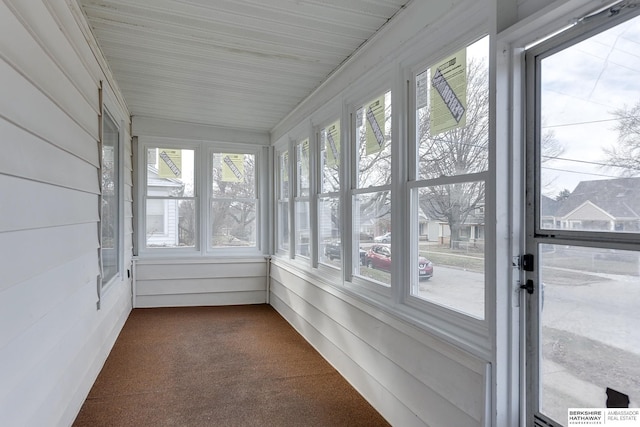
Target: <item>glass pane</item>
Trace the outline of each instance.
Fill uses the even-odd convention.
[[[147,200],[146,215],[146,229],[147,235],[162,235],[166,233],[166,226],[165,222],[167,218],[166,207],[167,206],[165,200],[151,199]]]
[[[219,199],[212,202],[211,213],[212,224],[211,247],[256,247],[256,201],[225,200]]]
[[[353,273],[376,281],[386,286],[391,286],[391,251],[390,240],[391,218],[390,191],[379,192],[356,195],[353,199],[353,249],[354,253],[352,257]]]
[[[193,197],[195,194],[194,179],[194,150],[162,148],[153,148],[147,150],[147,195],[161,197]]]
[[[341,266],[342,250],[340,236],[340,209],[339,198],[336,197],[332,198],[327,197],[318,199],[318,229],[319,249],[318,247],[319,261],[322,263],[334,266],[339,268]]]
[[[305,139],[305,140],[296,145],[296,165],[297,183],[297,187],[295,196],[300,197],[305,197],[309,195],[309,166],[310,162],[309,153],[309,139]]]
[[[474,173],[488,170],[489,120],[489,79],[488,72],[489,36],[446,58],[417,76],[416,81],[416,130],[418,149],[418,179],[425,179]]]
[[[295,226],[296,232],[295,236],[296,242],[296,255],[301,255],[307,258],[310,254],[310,222],[309,201],[296,201],[294,206],[296,218]]]
[[[321,180],[321,193],[339,192],[340,188],[340,179],[339,175],[340,159],[340,121],[336,122],[321,130],[321,154],[320,158],[322,175]]]
[[[628,21],[541,60],[541,111],[539,163],[541,170],[540,186],[541,200],[539,210],[540,226],[547,229],[560,229],[636,233],[640,232],[640,127],[640,59],[637,53],[640,42],[640,16]]]
[[[278,201],[278,250],[288,251],[290,243],[289,240],[290,233],[289,220],[289,201]]]
[[[638,328],[640,299],[640,253],[636,252],[560,245],[540,245],[541,292],[538,292],[540,315],[540,411],[561,423],[567,422],[567,408],[605,408],[607,399],[606,389],[610,388],[628,396],[634,408],[640,400],[640,332]]]
[[[148,199],[146,206],[146,222],[147,226],[146,233],[146,246],[152,248],[162,248],[195,247],[196,240],[195,205],[195,200],[175,199]]]
[[[101,234],[101,252],[103,272],[102,280],[104,285],[118,273],[119,223],[119,208],[120,204],[119,177],[119,130],[109,116],[105,114],[104,119],[102,155],[102,212],[100,220]]]
[[[285,199],[289,197],[289,162],[289,158],[288,151],[282,152],[279,157],[279,184],[280,198]]]
[[[485,240],[484,209],[485,185],[483,181],[428,187],[418,189],[417,216],[418,224],[414,224],[414,229],[419,232],[416,268],[412,273],[413,277],[412,295],[447,307],[481,319],[484,318],[484,255]]]
[[[255,155],[251,154],[221,153],[213,153],[212,188],[212,194],[214,198],[219,197],[223,197],[246,198],[251,199],[255,198],[255,191],[256,183],[255,176],[256,172],[255,163]]]
[[[375,186],[390,185],[391,179],[391,92],[387,92],[365,104],[356,113],[356,156],[357,174],[356,178],[357,188],[364,188]]]

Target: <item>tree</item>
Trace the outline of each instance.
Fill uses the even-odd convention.
[[[246,244],[253,239],[252,234],[255,230],[254,224],[256,218],[255,189],[255,155],[243,154],[243,170],[238,181],[225,178],[222,169],[223,154],[217,154],[213,163],[219,167],[214,167],[212,173],[213,184],[212,221],[212,229],[211,234],[214,245],[227,246],[233,239],[238,239]]]
[[[357,112],[358,118],[357,122],[362,123],[357,129],[356,137],[358,141],[358,152],[356,165],[357,169],[357,188],[382,187],[388,187],[392,180],[391,167],[391,125],[391,92],[385,94],[384,127],[384,141],[379,150],[370,152],[367,150],[366,113],[363,108]],[[361,226],[364,221],[371,220],[378,232],[387,230],[389,226],[391,207],[391,195],[388,189],[363,193],[358,196]],[[353,232],[364,231],[360,229]]]
[[[430,121],[431,108],[427,106],[418,110],[417,119],[419,149],[418,171],[420,179],[433,179],[471,174],[488,170],[489,118],[488,68],[485,60],[470,59],[467,68],[467,92],[466,125],[445,131],[436,135],[430,135]],[[457,182],[451,184],[426,186],[420,192],[419,205],[427,217],[443,220],[447,222],[451,233],[450,245],[453,249],[460,239],[460,233],[469,216],[484,205],[485,193],[484,181]]]
[[[555,198],[556,201],[560,202],[565,200],[571,195],[571,191],[567,189],[563,189],[563,190],[559,192],[557,196]]]
[[[624,107],[614,111],[613,114],[617,118],[618,122],[615,128],[618,133],[618,138],[617,145],[604,149],[606,157],[605,161],[609,168],[623,169],[621,175],[627,177],[631,177],[640,175],[640,101],[631,107]]]

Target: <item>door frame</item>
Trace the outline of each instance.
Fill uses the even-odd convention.
[[[595,232],[574,230],[547,230],[541,228],[539,212],[541,190],[540,175],[541,165],[540,158],[541,136],[539,131],[541,119],[540,104],[540,60],[622,23],[640,14],[640,6],[631,8],[623,7],[618,13],[610,14],[609,7],[584,14],[579,23],[552,36],[535,46],[525,48],[521,52],[524,94],[524,134],[522,152],[524,158],[521,164],[523,168],[521,176],[524,183],[525,196],[523,201],[522,234],[524,253],[533,254],[534,260],[532,270],[520,268],[520,285],[533,281],[534,289],[532,295],[520,287],[521,325],[520,333],[521,345],[521,362],[520,367],[521,391],[525,393],[521,398],[521,413],[524,417],[522,425],[549,426],[562,426],[538,411],[540,400],[540,387],[539,380],[541,347],[540,342],[541,334],[540,315],[543,293],[540,288],[538,267],[540,258],[539,248],[544,244],[565,245],[630,250],[638,250],[636,233]]]

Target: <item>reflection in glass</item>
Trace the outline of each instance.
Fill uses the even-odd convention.
[[[300,255],[304,257],[310,257],[310,221],[309,202],[305,200],[301,201],[295,201],[294,207],[295,209],[295,228],[296,232],[295,233],[296,255]]]
[[[152,148],[147,150],[147,196],[172,197],[194,197],[195,193],[194,180],[194,150],[165,148]]]
[[[119,267],[118,263],[120,234],[119,224],[120,210],[120,201],[119,154],[120,150],[119,143],[119,130],[108,114],[104,114],[103,123],[103,136],[101,178],[101,189],[102,193],[101,204],[100,230],[101,234],[101,256],[103,273],[102,282],[105,286],[108,281],[117,275]]]
[[[357,188],[389,185],[391,181],[391,91],[372,100],[356,111],[356,156],[357,174],[356,178]]]
[[[319,249],[318,254],[319,258],[319,262],[339,268],[341,266],[342,250],[340,236],[340,211],[339,198],[335,197],[323,197],[318,200],[318,229]]]
[[[289,151],[283,151],[278,156],[278,196],[277,215],[278,225],[277,244],[278,250],[289,251],[290,239],[289,208],[289,194],[290,190],[289,181]]]
[[[321,177],[321,193],[327,193],[338,192],[340,189],[340,179],[339,175],[340,161],[340,122],[338,121],[320,131],[321,149],[320,157],[322,174]]]
[[[352,238],[354,254],[352,258],[353,274],[373,280],[385,286],[391,286],[391,256],[389,240],[381,240],[391,229],[391,218],[390,191],[382,191],[380,192],[360,194],[353,197],[353,234]]]
[[[173,199],[147,199],[146,212],[146,246],[152,248],[192,248],[196,246],[195,205],[195,201],[191,199]]]
[[[245,201],[229,199],[217,199],[212,202],[211,209],[211,216],[212,220],[211,229],[211,246],[214,247],[256,247],[256,203],[254,200],[250,201]]]
[[[289,216],[289,202],[285,200],[283,202],[282,200],[278,202],[278,250],[288,251],[290,243],[289,241],[290,237]]]
[[[295,197],[309,197],[309,185],[310,169],[309,171],[310,159],[309,155],[310,153],[309,139],[305,139],[305,140],[296,145],[296,175],[297,179],[296,183],[297,185]]]
[[[484,279],[485,227],[484,199],[485,189],[484,182],[463,183],[421,188],[417,189],[418,194],[416,206],[418,223],[412,228],[419,231],[417,253],[428,260],[433,264],[433,276],[428,282],[420,281],[420,268],[412,272],[413,280],[412,295],[482,319],[484,315]]]
[[[256,156],[252,154],[226,153],[214,153],[212,159],[212,199],[210,215],[211,221],[211,247],[256,247],[256,169],[255,164]]]
[[[632,19],[542,59],[540,66],[541,122],[539,130],[540,139],[538,158],[540,169],[540,181],[539,225],[546,229],[578,230],[601,232],[636,233],[640,230],[640,113],[640,61],[635,53],[640,42],[640,17]]]
[[[540,381],[541,387],[540,410],[559,422],[566,422],[567,408],[606,408],[606,387],[612,388],[629,396],[632,402],[640,402],[640,331],[637,326],[640,321],[640,253],[630,251],[547,244],[540,246],[540,281],[538,296],[540,316]]]
[[[458,124],[442,127],[436,115],[442,114],[437,105],[432,102],[432,98],[440,96],[433,87],[432,71],[439,69],[437,65],[416,76],[416,138],[418,146],[418,179],[430,179],[445,176],[453,176],[488,171],[489,122],[489,81],[488,70],[489,38],[488,36],[462,50],[452,61],[466,57],[466,79],[454,90],[466,107],[464,115]],[[443,117],[451,117],[448,113]]]

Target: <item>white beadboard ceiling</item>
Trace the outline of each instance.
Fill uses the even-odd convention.
[[[269,131],[330,75],[333,71],[401,9],[410,0],[79,0],[133,115],[265,132]]]

